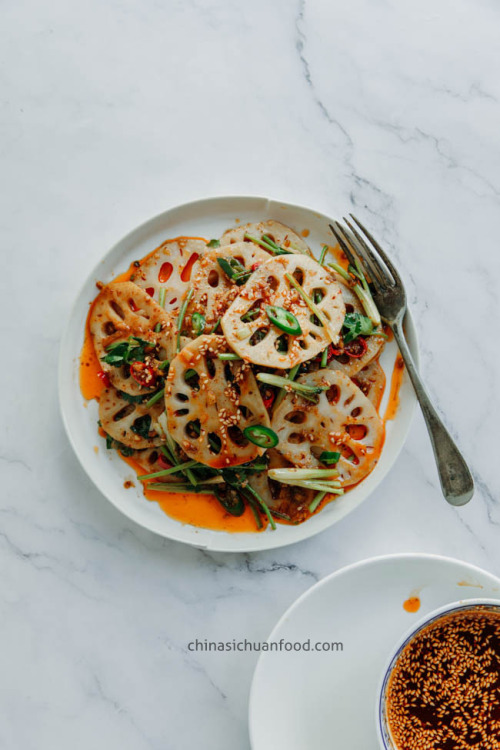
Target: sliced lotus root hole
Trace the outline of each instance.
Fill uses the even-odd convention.
[[[239,427],[235,426],[230,426],[228,429],[228,434],[232,442],[240,447],[244,447],[248,445],[248,440],[243,433]]]
[[[158,275],[158,280],[161,285],[166,284],[170,278],[172,274],[173,270],[173,265],[169,262],[164,262],[161,266]]]
[[[243,434],[245,427],[253,425],[270,426],[269,416],[262,400],[258,386],[250,367],[241,361],[224,361],[219,359],[218,354],[230,351],[223,336],[211,335],[202,335],[184,347],[171,363],[165,393],[168,431],[189,457],[215,468],[236,465],[250,461],[263,453],[263,449],[246,440]]]
[[[218,434],[214,432],[210,432],[212,433],[208,433],[208,437],[209,447],[210,452],[216,455],[220,454],[222,446],[222,442]]]
[[[303,433],[293,432],[289,434],[288,438],[288,442],[297,445],[299,445],[305,442],[306,438],[306,437]]]
[[[373,468],[378,459],[384,440],[384,426],[373,405],[346,375],[338,371],[320,370],[300,377],[297,382],[323,388],[316,403],[308,402],[295,392],[288,393],[273,413],[272,428],[279,437],[279,449],[283,456],[295,466],[303,468],[322,467],[319,457],[323,452],[341,452],[341,457],[336,467],[339,472],[339,478],[343,485],[350,485],[361,481]]]
[[[241,405],[240,406],[240,411],[245,419],[250,419],[254,416],[252,410],[245,406]]]
[[[270,329],[267,327],[263,328],[260,328],[255,331],[250,338],[248,344],[253,347],[256,346],[262,342],[266,337],[269,333]],[[275,339],[275,347],[276,345],[277,339]]]
[[[206,329],[211,331],[217,320],[221,318],[240,291],[241,287],[225,273],[218,260],[221,259],[229,264],[237,262],[243,270],[251,272],[257,265],[261,265],[270,259],[270,255],[256,245],[241,242],[228,246],[211,249],[201,256],[193,268],[192,283],[193,295],[187,309],[185,320],[187,327],[191,326],[192,316],[195,312],[203,315],[206,321]]]
[[[291,344],[291,339],[293,339],[284,333],[275,340],[274,345],[277,351],[283,353],[287,353]],[[310,334],[314,337],[314,333]]]
[[[307,417],[306,413],[303,411],[297,409],[291,412],[290,412],[284,416],[284,419],[294,424],[302,424],[306,421]]]
[[[298,284],[302,286],[304,282],[304,274],[303,269],[299,267],[294,270],[292,274],[291,274]]]
[[[243,241],[249,244],[256,244],[249,240],[244,239],[246,234],[261,240],[264,235],[268,237],[279,246],[287,250],[292,253],[304,253],[311,256],[311,250],[303,238],[299,235],[291,228],[277,221],[271,220],[255,223],[249,223],[226,231],[222,236],[220,241],[223,246]]]
[[[184,380],[190,389],[197,391],[200,387],[200,377],[197,371],[191,368],[184,372]],[[176,398],[182,398],[186,394],[176,394]],[[188,400],[186,396],[185,400]]]
[[[131,335],[151,343],[151,356],[153,363],[171,359],[175,352],[176,340],[175,316],[167,313],[142,289],[130,281],[111,284],[103,288],[92,308],[89,323],[96,354],[100,361],[102,369],[107,372],[111,382],[117,389],[132,395],[150,394],[153,390],[140,384],[130,376],[130,364],[114,366],[102,361],[108,352],[109,345],[127,341]],[[158,326],[161,330],[155,331]]]
[[[312,259],[301,255],[282,255],[269,261],[255,271],[222,318],[221,325],[225,336],[230,346],[239,356],[253,364],[280,369],[288,369],[315,356],[329,344],[332,338],[337,339],[344,319],[345,310],[340,289],[331,275]],[[285,274],[300,278],[303,289],[310,297],[314,289],[325,289],[325,296],[316,304],[322,313],[329,318],[330,324],[327,331],[319,320],[315,320],[305,302],[285,278]],[[265,311],[268,305],[284,308],[296,317],[302,332],[296,336],[288,333],[285,348],[282,329],[271,323]],[[252,316],[255,309],[259,315]]]
[[[209,273],[207,279],[209,286],[213,288],[217,288],[219,284],[220,278],[220,272],[214,269],[212,269]]]
[[[133,282],[147,291],[148,295],[160,302],[160,291],[164,289],[164,306],[167,311],[177,312],[181,301],[187,292],[194,267],[200,256],[205,252],[206,244],[204,240],[182,237],[165,242],[146,258],[134,272],[131,278]]]
[[[163,442],[157,420],[160,415],[164,410],[164,404],[160,401],[147,410],[143,404],[130,403],[124,399],[115,388],[107,388],[101,393],[99,401],[99,417],[103,430],[115,440],[127,446],[138,450],[157,446]]]
[[[278,289],[279,285],[279,279],[276,278],[276,276],[269,276],[267,279],[267,284],[270,290],[274,292]]]

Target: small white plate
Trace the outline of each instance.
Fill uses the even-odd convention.
[[[269,637],[268,642],[305,642],[309,638],[312,644],[330,642],[343,644],[343,649],[328,652],[284,651],[263,651],[257,664],[251,689],[249,717],[252,750],[310,750],[314,748],[333,748],[340,750],[379,750],[375,719],[375,705],[383,667],[403,634],[426,614],[447,603],[476,598],[500,599],[500,580],[479,568],[454,559],[424,554],[403,554],[373,558],[342,569],[319,582],[298,599],[283,616]],[[412,596],[419,596],[421,603],[419,610],[412,614],[404,610],[403,603]]]
[[[59,386],[62,415],[67,433],[82,467],[107,499],[128,517],[144,527],[165,537],[215,551],[253,551],[279,547],[305,539],[332,525],[348,514],[372,493],[395,462],[407,436],[416,401],[410,382],[405,373],[400,393],[400,405],[394,420],[387,424],[386,439],[380,460],[373,472],[357,487],[299,526],[278,525],[277,531],[266,530],[262,533],[230,533],[203,529],[180,523],[166,515],[155,502],[148,501],[143,495],[141,484],[124,490],[124,480],[132,478],[130,468],[112,451],[107,451],[97,433],[98,410],[96,402],[85,403],[79,388],[79,360],[89,303],[96,297],[96,281],[107,282],[128,268],[131,262],[144,256],[168,238],[183,235],[216,238],[227,228],[236,224],[275,218],[299,231],[309,230],[308,243],[318,252],[324,244],[334,244],[328,225],[333,219],[310,209],[258,197],[236,196],[204,199],[171,209],[135,229],[104,255],[103,259],[87,279],[72,310],[61,345],[59,367]],[[388,395],[393,364],[398,349],[393,340],[385,347],[381,360],[388,382],[381,410],[383,414]],[[416,335],[411,316],[407,315],[405,323],[409,346],[418,362]]]

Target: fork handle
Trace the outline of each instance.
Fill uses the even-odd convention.
[[[463,457],[445,427],[431,402],[417,369],[406,341],[401,320],[392,326],[393,332],[421,407],[430,437],[436,461],[443,494],[448,503],[455,506],[467,504],[474,494],[474,485],[471,473]]]

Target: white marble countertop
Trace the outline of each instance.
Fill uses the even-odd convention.
[[[219,0],[43,3],[28,0],[3,4],[1,103],[3,210],[1,233],[4,264],[2,480],[0,547],[0,656],[0,748],[34,750],[105,748],[109,750],[248,749],[247,702],[256,654],[189,654],[186,643],[193,638],[262,640],[292,601],[321,577],[350,562],[391,551],[426,551],[460,557],[500,575],[498,449],[499,401],[494,387],[498,356],[500,156],[499,7],[491,0],[423,0],[419,4],[355,0],[351,3]],[[443,502],[425,426],[419,413],[397,464],[370,500],[339,525],[306,542],[270,553],[236,556],[206,553],[162,540],[136,527],[116,512],[85,477],[65,437],[58,409],[56,366],[60,336],[76,292],[103,252],[135,225],[170,206],[203,196],[234,193],[268,195],[338,214],[355,209],[392,250],[404,274],[420,335],[423,371],[430,390],[474,470],[478,494],[468,507],[456,511]]]

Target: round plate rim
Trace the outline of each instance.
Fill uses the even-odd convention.
[[[240,202],[262,202],[276,204],[287,209],[307,212],[319,217],[329,218],[326,214],[308,206],[259,195],[222,195],[199,198],[170,207],[134,227],[117,241],[100,258],[86,277],[73,301],[60,342],[58,365],[58,396],[60,412],[67,437],[82,469],[99,491],[114,508],[138,525],[164,538],[184,543],[197,548],[220,552],[243,553],[275,549],[296,543],[312,537],[336,524],[365,502],[393,467],[406,441],[414,416],[417,401],[413,391],[409,392],[407,403],[409,412],[400,442],[394,449],[393,459],[379,473],[376,485],[352,507],[339,518],[318,515],[313,518],[322,519],[313,528],[308,521],[293,528],[298,532],[294,538],[280,537],[276,532],[260,534],[231,534],[227,532],[216,532],[220,535],[215,542],[201,539],[185,538],[181,530],[186,525],[178,522],[179,533],[167,533],[152,523],[138,517],[132,510],[124,508],[109,494],[102,489],[95,472],[84,460],[77,447],[76,439],[69,416],[69,406],[66,402],[65,383],[68,376],[68,367],[72,366],[66,356],[66,351],[70,346],[70,331],[73,320],[84,298],[88,302],[85,292],[88,285],[97,277],[102,263],[128,243],[132,241],[160,221],[177,212],[229,201]],[[419,364],[419,348],[416,328],[409,308],[406,313],[405,322],[413,342],[412,351],[418,367]],[[229,543],[228,537],[244,537],[243,544],[237,546]],[[206,530],[201,528],[196,530],[202,536]],[[265,539],[265,543],[259,543],[260,538]]]
[[[442,563],[444,562],[467,567],[470,571],[486,575],[494,579],[500,584],[500,577],[472,563],[448,556],[435,553],[405,552],[403,553],[391,553],[374,556],[353,562],[334,571],[318,581],[299,596],[283,613],[265,640],[268,642],[277,640],[277,636],[284,622],[290,619],[296,609],[300,607],[304,601],[333,580],[356,570],[378,563],[394,560],[429,560]],[[260,652],[253,674],[249,697],[248,722],[251,750],[258,750],[254,742],[253,729],[254,724],[257,720],[255,704],[256,704],[257,679],[267,652]]]

